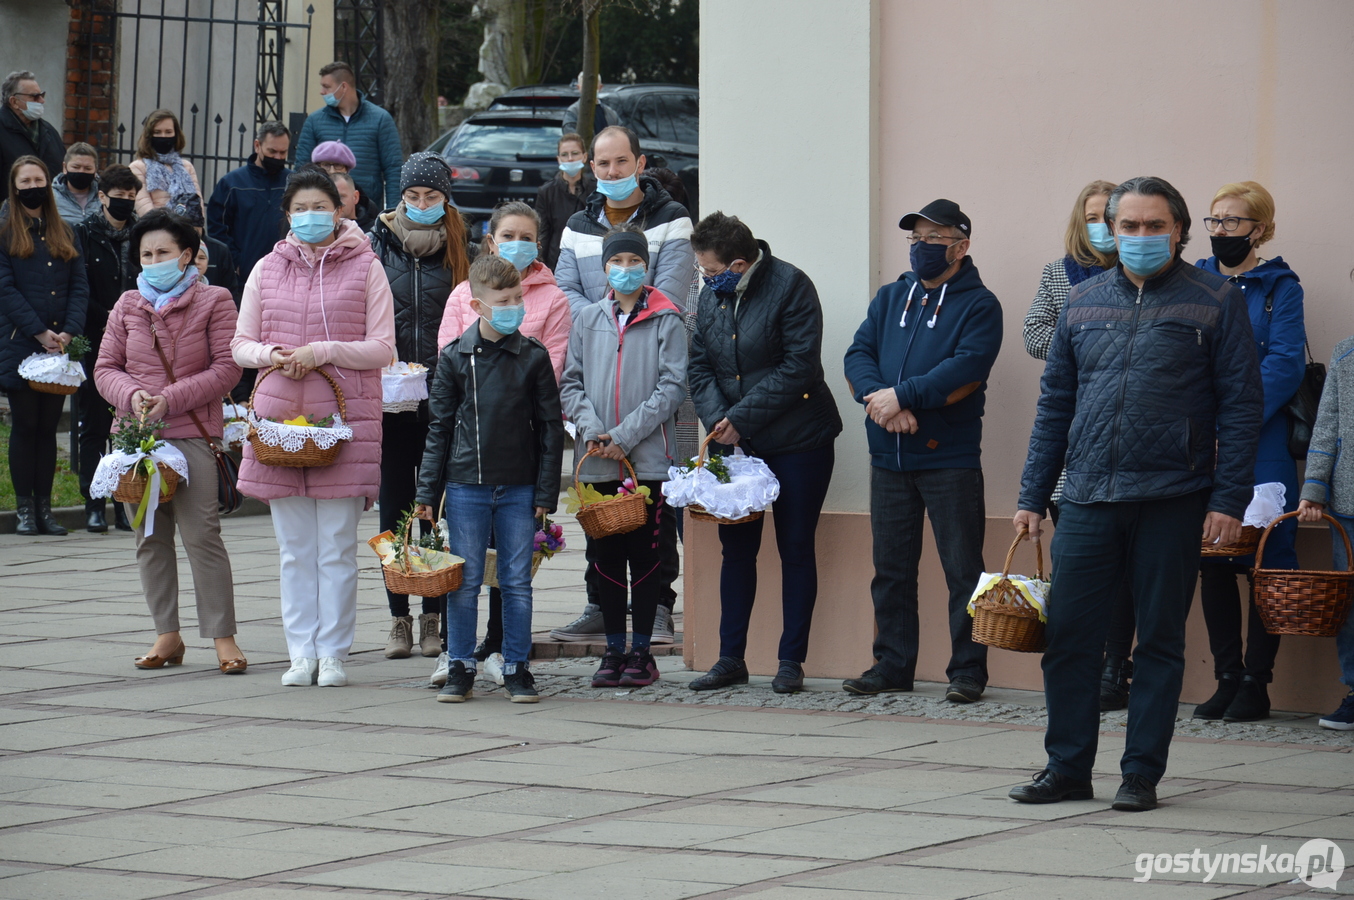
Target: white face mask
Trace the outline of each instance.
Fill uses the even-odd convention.
[[[45,104],[41,102],[27,101],[25,114],[27,118],[33,121],[42,119],[45,112]]]

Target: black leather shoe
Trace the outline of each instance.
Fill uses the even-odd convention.
[[[57,521],[52,511],[50,498],[36,498],[36,518],[40,533],[53,536],[64,536],[68,534],[68,530]]]
[[[24,536],[35,536],[39,534],[36,516],[36,503],[33,497],[17,497],[16,502],[16,534]]]
[[[96,504],[92,502],[86,504],[87,522],[87,531],[93,533],[106,533],[108,529],[104,503],[100,501]]]
[[[114,502],[114,527],[120,531],[130,532],[134,530],[127,517],[124,505],[120,502]]]
[[[1133,773],[1123,775],[1123,780],[1112,805],[1113,809],[1121,811],[1145,811],[1155,809],[1158,804],[1155,787],[1146,777]]]
[[[1067,800],[1086,800],[1093,799],[1093,789],[1091,780],[1079,780],[1068,777],[1047,768],[1036,775],[1031,784],[1017,786],[1009,791],[1009,798],[1024,803],[1052,803]]]
[[[743,685],[748,683],[748,671],[744,660],[730,657],[720,657],[712,668],[704,675],[690,682],[688,686],[691,690],[700,691],[713,690],[733,685]]]
[[[948,685],[946,696],[947,701],[957,703],[971,703],[979,701],[985,688],[974,679],[964,676],[957,676]]]
[[[1193,713],[1194,718],[1209,720],[1217,720],[1222,718],[1236,697],[1240,687],[1240,680],[1235,674],[1224,674],[1218,677],[1218,687],[1214,695],[1196,707]]]
[[[1100,708],[1101,712],[1121,710],[1127,707],[1133,668],[1132,660],[1122,657],[1106,655],[1103,666],[1100,689]]]
[[[1222,717],[1225,722],[1252,722],[1269,718],[1270,706],[1266,683],[1251,675],[1245,675],[1241,680],[1240,685],[1235,697],[1227,707]]]
[[[864,695],[872,695],[888,692],[909,692],[913,690],[913,684],[911,680],[900,683],[892,682],[877,666],[863,672],[858,678],[848,679],[843,682],[843,690],[849,693]]]
[[[778,671],[772,682],[772,688],[774,692],[782,694],[796,693],[802,690],[804,677],[802,666],[797,662],[786,660],[780,660]]]

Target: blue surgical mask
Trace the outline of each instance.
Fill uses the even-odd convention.
[[[627,267],[615,265],[610,266],[607,273],[608,283],[619,293],[625,295],[634,293],[643,285],[646,272],[645,266],[641,264]]]
[[[514,265],[519,271],[523,271],[537,259],[538,253],[538,247],[535,242],[523,241],[506,241],[497,244],[497,255]]]
[[[328,94],[322,94],[323,101],[327,107],[337,107],[339,102],[337,96],[332,92]]]
[[[305,211],[291,214],[291,230],[301,242],[313,245],[317,244],[329,237],[337,229],[333,213],[324,211]]]
[[[186,270],[180,267],[179,259],[175,258],[143,266],[141,273],[147,283],[157,290],[162,292],[169,291],[183,278]]]
[[[1089,241],[1094,249],[1103,253],[1111,253],[1116,251],[1117,244],[1114,235],[1110,233],[1108,225],[1104,223],[1088,223],[1086,227]]]
[[[413,222],[423,225],[433,225],[442,220],[445,214],[445,203],[439,203],[425,209],[421,209],[405,202],[405,214]]]
[[[931,281],[943,274],[951,264],[947,257],[949,246],[941,244],[933,244],[921,241],[911,245],[910,254],[910,263],[913,271],[922,281]]]
[[[570,177],[577,175],[582,169],[584,165],[584,160],[578,160],[576,161],[561,162],[558,164],[560,170]]]
[[[619,202],[630,197],[638,187],[637,176],[633,174],[624,178],[612,181],[598,180],[597,185],[597,190],[610,200]]]
[[[713,291],[718,292],[730,293],[735,292],[737,286],[743,276],[727,268],[715,276],[703,276],[704,283]]]
[[[1170,239],[1172,235],[1168,234],[1137,236],[1118,235],[1119,259],[1130,272],[1141,277],[1147,277],[1162,269],[1171,259]]]
[[[490,307],[492,313],[488,323],[498,333],[506,336],[517,332],[524,320],[525,314],[524,303],[513,306],[502,306]]]

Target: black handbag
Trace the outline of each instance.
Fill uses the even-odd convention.
[[[1307,362],[1304,375],[1297,391],[1284,407],[1289,422],[1288,437],[1288,451],[1295,460],[1306,460],[1327,373],[1326,366],[1314,360],[1307,344]]]

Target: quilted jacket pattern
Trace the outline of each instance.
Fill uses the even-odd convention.
[[[439,346],[438,335],[449,296],[457,286],[452,271],[445,264],[445,248],[440,248],[431,256],[419,258],[408,252],[400,239],[379,216],[370,233],[371,246],[383,265],[393,293],[398,360],[422,364],[435,371]]]
[[[48,251],[45,241],[35,223],[33,227],[34,253],[27,259],[12,256],[0,249],[0,388],[11,390],[26,386],[26,381],[18,376],[17,369],[25,358],[44,349],[34,336],[49,330],[74,336],[83,333],[88,299],[88,290],[84,261],[79,255],[72,261],[57,260]]]

